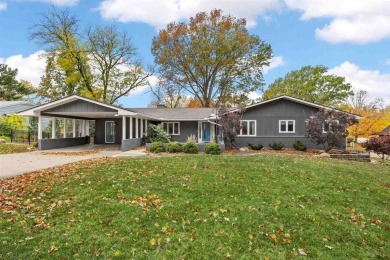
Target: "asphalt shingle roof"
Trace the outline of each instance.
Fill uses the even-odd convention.
[[[35,105],[27,101],[0,101],[0,115],[6,115],[15,114],[28,109],[35,107]]]
[[[129,111],[141,114],[160,120],[191,120],[189,119],[198,120],[204,120],[205,118],[209,118],[211,114],[216,113],[215,108],[128,108]]]

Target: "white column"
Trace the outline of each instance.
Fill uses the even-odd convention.
[[[52,117],[52,134],[51,138],[54,139],[56,138],[56,118],[54,117]]]
[[[81,135],[82,130],[81,126],[82,128],[81,120],[78,120],[79,124],[78,125],[78,130],[77,137],[80,137]]]
[[[122,140],[126,140],[126,117],[124,116],[122,116]]]
[[[140,136],[142,139],[144,132],[144,119],[141,119],[140,121],[141,125],[141,129],[140,132],[141,132]]]
[[[136,125],[135,123],[136,127],[136,134],[135,138],[139,138],[139,118],[135,118],[136,120]]]
[[[148,120],[145,120],[145,136],[147,136],[148,130]]]
[[[42,139],[42,117],[40,114],[38,117],[38,139]]]
[[[63,129],[63,138],[66,138],[66,118],[63,118],[63,124],[64,122]]]
[[[131,117],[129,118],[129,122],[130,134],[129,139],[133,139],[133,117]]]
[[[72,121],[73,126],[72,124],[73,128],[73,138],[77,137],[76,136],[76,121],[74,118]]]
[[[89,130],[89,120],[85,120],[85,135],[88,136],[90,135]]]
[[[80,125],[81,123],[81,136],[84,137],[85,135],[85,120],[81,120]]]

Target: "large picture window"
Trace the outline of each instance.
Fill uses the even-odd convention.
[[[178,122],[164,122],[163,125],[164,130],[170,135],[180,135],[180,123]]]
[[[241,120],[242,129],[241,127],[240,131],[239,136],[256,136],[256,120]]]
[[[279,133],[295,133],[295,120],[279,120]]]

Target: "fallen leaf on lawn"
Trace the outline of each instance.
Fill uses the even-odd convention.
[[[307,256],[307,254],[304,249],[298,249],[299,254],[305,256]]]
[[[324,246],[329,249],[333,249],[333,247],[326,245]]]
[[[150,243],[151,245],[155,245],[156,243],[156,241],[153,237],[151,240],[150,238]]]

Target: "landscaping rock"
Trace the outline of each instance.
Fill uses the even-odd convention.
[[[249,150],[249,148],[245,147],[241,147],[239,150],[239,151],[244,152]]]
[[[6,143],[6,140],[4,139],[0,139],[0,143]]]
[[[330,157],[330,154],[324,152],[324,153],[319,154],[318,157]]]

